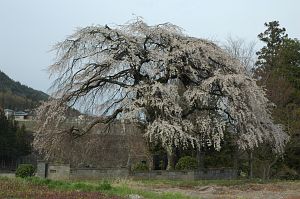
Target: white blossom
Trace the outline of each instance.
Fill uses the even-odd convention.
[[[49,69],[51,74],[58,77],[53,86],[55,100],[46,110],[41,112],[40,142],[46,126],[54,122],[60,122],[61,110],[65,111],[64,107],[72,105],[76,107],[80,104],[79,108],[91,110],[94,115],[110,117],[138,122],[145,124],[145,136],[152,142],[159,142],[167,148],[171,146],[182,147],[191,146],[200,148],[204,145],[212,146],[219,151],[225,133],[231,133],[235,135],[236,144],[242,149],[250,149],[264,142],[272,143],[276,152],[282,152],[288,137],[281,125],[274,124],[270,112],[273,106],[266,97],[263,89],[256,85],[256,81],[248,76],[242,64],[230,56],[215,44],[209,41],[186,36],[179,27],[168,23],[154,26],[147,26],[141,19],[125,25],[116,27],[100,26],[92,26],[80,29],[64,41],[56,44],[57,60]]]

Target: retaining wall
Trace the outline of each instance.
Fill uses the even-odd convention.
[[[191,180],[212,179],[233,179],[237,178],[237,171],[233,169],[229,168],[223,168],[219,169],[206,169],[190,171],[164,171],[166,170],[158,171],[138,172],[131,173],[131,177],[135,178],[136,179],[159,179],[180,180]]]
[[[78,179],[98,179],[121,178],[125,178],[129,177],[135,179],[158,179],[181,180],[190,180],[213,179],[235,179],[237,176],[237,171],[231,168],[206,169],[190,171],[174,171],[156,170],[144,172],[131,172],[126,168],[107,168],[103,169],[89,168],[70,168],[70,165],[64,164],[47,164],[39,161],[37,169],[37,176],[44,178],[55,179],[69,179],[73,180]]]
[[[102,179],[117,178],[119,177],[124,178],[129,176],[129,172],[127,168],[120,168],[112,169],[108,168],[104,169],[83,168],[72,168],[70,171],[70,179]]]
[[[59,180],[63,180],[70,179],[70,165],[64,164],[49,164],[47,165],[46,166],[46,177],[50,179]]]

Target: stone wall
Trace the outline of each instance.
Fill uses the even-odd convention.
[[[157,170],[153,170],[155,171],[141,172],[137,172],[131,173],[131,177],[135,179],[154,179],[161,180],[165,179],[172,180],[193,180],[195,179],[194,175],[194,171],[175,171]]]
[[[219,169],[207,169],[191,171],[167,171],[163,170],[159,171],[139,172],[131,173],[131,177],[135,178],[136,179],[159,179],[180,180],[193,180],[214,179],[236,179],[237,177],[237,171],[233,169],[229,168],[223,168]]]
[[[204,169],[195,171],[194,175],[195,177],[195,179],[233,179],[237,178],[238,174],[237,175],[237,170],[236,170],[232,168],[218,168],[216,169]]]
[[[42,162],[37,162],[36,176],[38,176],[42,178],[46,178],[47,176],[47,166],[46,162],[44,162],[40,161]]]
[[[50,179],[57,180],[65,180],[70,179],[70,165],[58,164],[47,164],[46,171],[46,177]]]
[[[107,179],[114,178],[112,179],[119,178],[125,178],[129,176],[129,172],[127,168],[123,168],[115,169],[112,168],[100,169],[78,168],[74,169],[71,169],[70,175],[70,179],[95,179],[93,180],[102,179]]]
[[[174,171],[156,170],[145,172],[131,172],[126,168],[108,168],[104,169],[86,168],[70,168],[70,165],[50,164],[46,164],[42,162],[38,162],[38,167],[37,176],[44,178],[55,179],[69,179],[74,180],[78,179],[82,180],[91,179],[98,180],[102,179],[119,178],[127,178],[127,177],[135,179],[158,179],[181,180],[190,180],[213,179],[233,179],[237,178],[237,171],[233,169],[229,168],[213,169],[209,169],[190,171]]]

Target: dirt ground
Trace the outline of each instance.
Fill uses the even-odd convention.
[[[151,191],[160,192],[177,192],[181,193],[185,195],[192,196],[193,198],[214,199],[300,199],[300,182],[299,181],[295,182],[281,182],[266,184],[250,184],[230,186],[222,186],[212,185],[204,186],[182,187],[176,187],[169,185],[161,185],[157,186],[155,185],[149,186],[139,185],[135,188],[138,188]]]

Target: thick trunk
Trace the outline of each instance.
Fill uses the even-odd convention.
[[[174,155],[175,157],[174,149],[172,147],[168,147],[170,148],[167,148],[167,154],[168,164],[166,170],[174,170],[175,168],[175,159]]]

